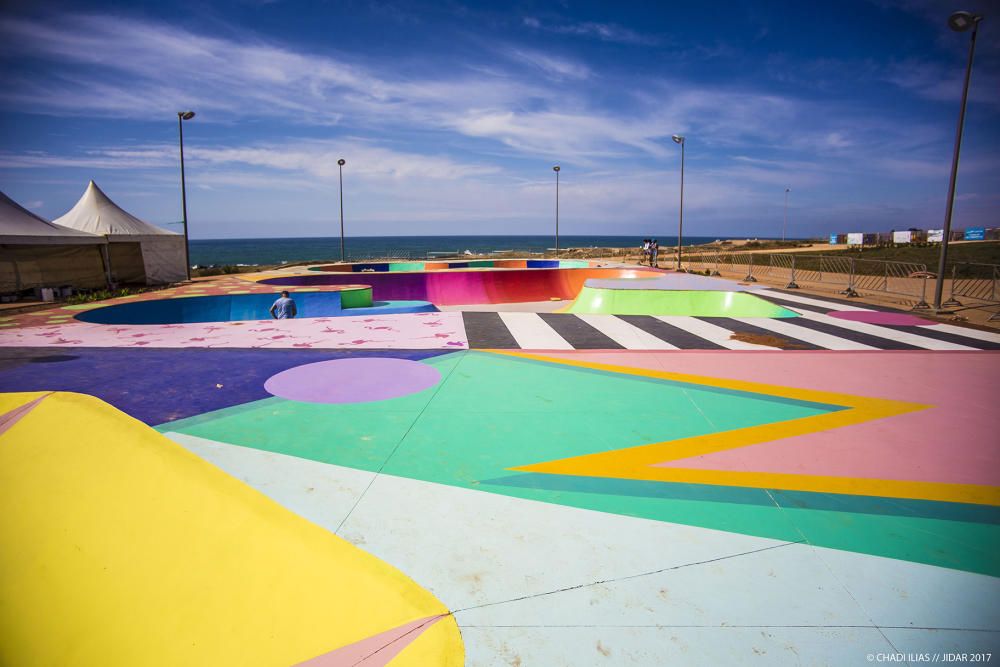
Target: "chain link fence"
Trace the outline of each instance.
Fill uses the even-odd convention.
[[[713,253],[690,254],[684,261],[688,269],[705,275],[729,275],[746,282],[765,280],[792,289],[808,284],[835,286],[847,297],[857,297],[860,291],[888,293],[907,297],[917,302],[915,307],[925,307],[929,275],[926,264],[880,260],[870,260],[800,253]],[[963,289],[983,292],[987,289],[981,278],[969,281]]]

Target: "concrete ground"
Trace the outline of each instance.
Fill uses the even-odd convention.
[[[812,290],[767,289],[751,292],[796,315],[789,318],[557,313],[569,300],[442,307],[440,313],[172,325],[104,325],[79,322],[63,307],[0,319],[0,501],[36,522],[0,522],[0,563],[36,588],[15,588],[0,574],[14,620],[2,656],[81,655],[121,640],[99,628],[114,628],[180,663],[239,658],[240,664],[485,665],[839,665],[968,661],[1000,651],[1000,461],[996,399],[1000,392],[1000,334],[892,310],[881,303]],[[274,289],[228,275],[140,298],[231,295]],[[61,519],[105,498],[89,531],[64,544]],[[181,654],[170,634],[142,632],[168,623],[175,633],[199,638]],[[85,603],[83,582],[101,582],[101,604]],[[130,555],[108,571],[104,546],[111,544]],[[133,440],[155,454],[149,461],[129,455]],[[58,478],[68,493],[37,492]],[[172,506],[180,508],[167,519],[143,520]],[[74,574],[43,589],[54,571]],[[182,592],[198,572],[198,595]],[[201,631],[230,615],[240,622]],[[146,562],[182,564],[146,572]],[[231,548],[213,538],[224,525]],[[122,529],[125,505],[135,522]]]

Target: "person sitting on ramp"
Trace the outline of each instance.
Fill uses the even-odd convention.
[[[297,313],[297,308],[294,300],[290,298],[288,291],[281,291],[281,297],[276,300],[269,310],[271,316],[275,319],[291,319],[296,317]]]

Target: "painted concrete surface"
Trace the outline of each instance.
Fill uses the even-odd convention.
[[[288,369],[269,378],[265,383],[265,390],[275,396],[295,401],[317,403],[362,403],[385,400],[417,393],[437,385],[441,380],[441,372],[431,365],[405,359],[382,358],[352,358],[310,363]]]
[[[752,283],[748,283],[716,277],[712,277],[683,273],[661,273],[655,277],[640,277],[636,279],[589,279],[584,286],[597,289],[633,290],[686,291],[710,291],[739,292],[760,290],[764,287]]]
[[[922,318],[906,313],[896,313],[873,311],[845,311],[843,312],[831,312],[830,316],[851,321],[864,322],[871,324],[881,324],[905,326],[923,326],[937,324],[933,321]]]
[[[438,305],[524,302],[575,298],[587,280],[593,278],[629,278],[660,275],[658,271],[621,268],[539,268],[519,270],[457,270],[441,272],[412,273],[382,272],[363,274],[365,283],[373,287],[373,298],[381,300],[416,299],[426,300]],[[359,274],[313,274],[296,276],[264,277],[259,284],[300,289],[304,287],[321,287],[357,282]]]
[[[882,325],[853,322],[805,310],[797,318],[737,317],[711,317],[587,314],[510,311],[502,309],[463,312],[366,316],[173,325],[89,325],[65,319],[46,325],[0,329],[0,347],[50,346],[57,347],[291,348],[344,349],[564,349],[702,349],[773,350],[780,344],[791,350],[808,349],[858,350],[869,349],[896,349],[955,350],[1000,349],[1000,338],[987,332],[938,324],[932,326]],[[766,344],[747,342],[746,333],[757,342],[764,333]]]
[[[385,638],[385,633],[418,620],[420,635],[411,632],[395,664],[463,664],[462,644],[454,619],[437,599],[397,570],[273,502],[135,420],[90,396],[61,393],[0,394],[0,410],[6,413],[40,398],[44,399],[0,436],[0,502],[19,511],[0,516],[0,590],[5,591],[0,616],[4,639],[0,644],[0,660],[5,664],[230,664],[257,665],[294,664],[339,651],[344,647],[378,637],[373,650],[393,644],[399,637]],[[325,664],[352,664],[333,659]]]
[[[78,348],[70,350],[51,348],[0,348],[0,391],[67,391],[93,395],[151,426],[272,397],[265,387],[267,379],[291,368],[336,359],[364,359],[385,357],[385,351],[367,350],[254,349],[102,348]],[[407,350],[392,352],[394,359],[422,359],[446,353],[440,350]]]
[[[713,359],[718,355],[690,352],[603,354],[621,363],[601,367],[601,353],[567,352],[569,360],[477,353],[453,353],[424,361],[441,369],[443,380],[436,388],[375,404],[323,405],[269,399],[161,425],[160,429],[361,469],[498,494],[789,541],[807,539],[814,544],[979,572],[995,572],[990,545],[997,544],[997,485],[993,471],[993,455],[980,444],[949,450],[952,468],[966,476],[963,481],[944,472],[928,478],[895,471],[874,478],[862,467],[817,476],[812,469],[792,473],[763,469],[685,468],[658,465],[666,461],[721,452],[753,452],[755,448],[798,439],[821,461],[832,460],[827,449],[864,464],[865,447],[892,425],[916,442],[916,431],[935,422],[921,419],[934,405],[897,399],[891,387],[873,387],[862,378],[845,393],[745,380],[724,380],[715,375],[651,371],[636,364],[677,365],[681,359]],[[935,469],[943,455],[932,447],[904,451],[917,470]],[[988,421],[965,434],[975,443],[988,442]],[[950,404],[951,413],[962,420],[970,413]],[[919,374],[905,379],[907,386],[924,382]],[[738,355],[726,353],[748,368],[755,367]],[[922,436],[932,443],[933,429]]]
[[[220,296],[202,296],[148,300],[85,310],[77,314],[74,319],[81,321],[108,325],[175,324],[264,320],[273,319],[269,311],[276,298],[269,294],[239,294]],[[296,319],[350,316],[367,316],[406,313],[437,312],[437,307],[425,301],[371,301],[369,287],[360,290],[295,293],[290,294],[297,307]]]
[[[369,271],[380,272],[411,272],[456,270],[472,268],[522,269],[527,268],[585,268],[590,266],[591,262],[584,260],[508,259],[473,259],[471,260],[416,261],[396,262],[366,262],[316,266],[310,267],[309,271],[319,272],[356,273]]]
[[[48,346],[71,347],[159,347],[306,348],[395,349],[462,349],[468,347],[460,313],[416,313],[410,314],[359,316],[214,323],[159,325],[107,325],[76,322],[0,330],[0,347],[29,347]]]
[[[690,353],[665,356],[648,354],[607,354],[578,352],[571,359],[648,369],[796,386],[808,389],[889,397],[931,407],[903,415],[849,425],[835,431],[819,431],[742,448],[671,461],[670,467],[722,470],[746,470],[877,479],[905,479],[926,482],[994,486],[1000,483],[997,451],[991,434],[998,424],[990,406],[1000,390],[1000,359],[988,352],[944,356],[921,352],[840,354],[831,352],[794,356],[771,353],[763,364],[758,355],[730,354],[724,356]],[[867,372],[874,366],[882,371],[876,375]]]
[[[564,312],[639,315],[674,315],[712,317],[763,317],[786,318],[797,317],[796,313],[746,292],[697,289],[674,289],[656,288],[650,289],[594,287],[588,284],[584,286],[577,297]]]
[[[0,418],[0,494],[7,505],[27,508],[0,520],[5,535],[33,535],[26,549],[3,549],[25,540],[0,539],[0,588],[18,641],[2,642],[0,662],[23,664],[76,645],[67,633],[118,641],[101,664],[153,663],[138,648],[154,646],[159,661],[192,664],[191,651],[215,651],[215,664],[462,664],[474,665],[869,664],[867,654],[1000,651],[1000,487],[994,403],[1000,367],[998,334],[886,316],[886,311],[763,288],[754,292],[802,315],[797,318],[577,315],[542,312],[450,312],[322,323],[333,330],[243,331],[244,324],[198,333],[164,327],[83,329],[70,307],[0,321],[0,393]],[[274,287],[227,277],[216,284],[187,286],[172,296],[274,292]],[[731,337],[737,332],[770,333],[803,346],[782,351]],[[199,648],[162,645],[164,627],[199,637]],[[81,664],[62,653],[37,662]],[[148,605],[157,603],[157,623],[146,622]],[[194,581],[200,594],[174,599]],[[66,535],[85,550],[64,549]],[[261,622],[280,631],[274,642]],[[45,627],[46,644],[31,640]]]
[[[293,510],[390,562],[406,561],[414,575],[456,612],[472,665],[508,664],[519,656],[524,664],[602,664],[596,650],[598,642],[625,664],[658,664],[661,659],[685,659],[684,664],[716,664],[720,657],[764,664],[845,664],[861,661],[867,651],[891,651],[881,634],[887,626],[936,636],[938,650],[951,645],[956,633],[943,628],[995,629],[1000,621],[994,601],[999,586],[996,578],[894,560],[749,537],[733,540],[726,533],[477,492],[381,474],[359,502],[359,494],[372,480],[356,470],[172,434],[189,448],[230,471],[244,471],[246,481]],[[474,550],[469,548],[467,535],[479,534]],[[400,496],[409,499],[403,507],[393,501]],[[581,638],[567,647],[563,637]]]

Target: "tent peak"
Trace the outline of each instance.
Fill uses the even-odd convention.
[[[177,235],[176,233],[162,229],[140,219],[121,208],[98,186],[94,180],[90,180],[85,191],[73,208],[54,222],[76,229],[106,236],[120,236]]]

